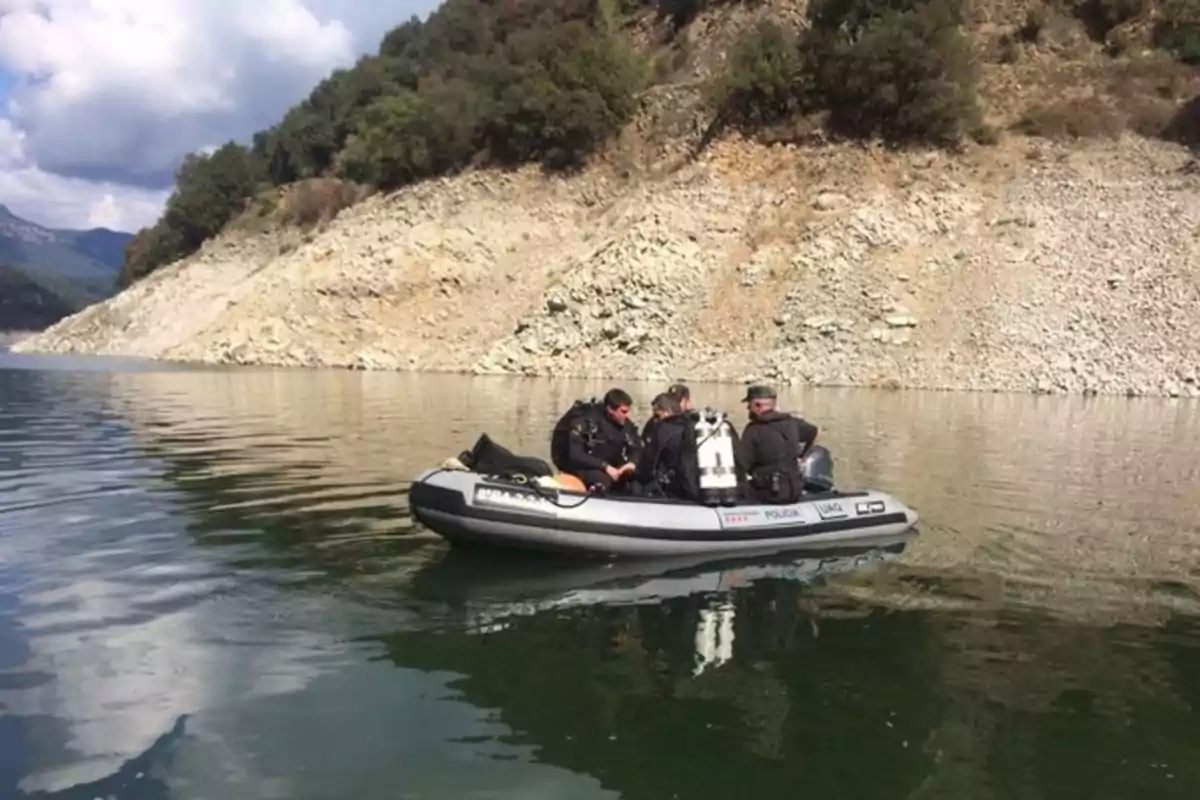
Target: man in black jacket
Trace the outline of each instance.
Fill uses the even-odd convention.
[[[577,475],[591,491],[624,491],[641,455],[643,448],[636,426],[629,418],[632,400],[629,394],[620,388],[613,388],[604,395],[603,403],[572,408],[556,425],[551,454],[555,466],[562,471]]]
[[[750,386],[745,397],[750,420],[741,437],[741,461],[747,473],[746,498],[750,503],[795,503],[801,498],[804,484],[799,467],[800,462],[812,447],[818,434],[817,427],[802,419],[776,409],[776,392],[768,386]]]
[[[691,401],[689,388],[683,383],[675,383],[668,387],[665,393],[656,397],[655,402],[659,397],[668,396],[677,402],[681,413],[690,419],[694,424],[698,418]],[[654,428],[659,424],[660,415],[652,414],[643,427],[641,434],[641,439],[644,445],[649,445]]]
[[[674,499],[699,501],[699,474],[694,423],[684,411],[678,399],[664,392],[653,399],[652,406],[654,425],[648,425],[649,435],[634,473],[634,479],[641,494],[652,495],[661,494]]]

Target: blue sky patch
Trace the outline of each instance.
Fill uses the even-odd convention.
[[[17,79],[15,74],[7,70],[0,69],[0,118],[8,117],[8,106],[10,93],[16,85]]]

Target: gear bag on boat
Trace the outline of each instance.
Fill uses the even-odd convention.
[[[471,471],[506,478],[514,478],[520,476],[527,478],[548,477],[554,474],[553,468],[542,459],[531,456],[519,456],[493,441],[485,432],[478,439],[470,451],[465,451],[459,455],[459,461]]]

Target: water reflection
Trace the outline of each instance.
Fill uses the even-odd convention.
[[[734,588],[769,578],[801,583],[820,581],[853,570],[867,571],[902,552],[914,535],[905,534],[892,543],[876,547],[772,557],[720,558],[698,556],[622,563],[586,564],[551,558],[520,558],[478,549],[450,551],[417,573],[409,590],[415,598],[447,601],[459,614],[442,617],[443,625],[457,616],[466,631],[493,633],[507,627],[513,618],[572,608],[633,605],[656,607],[669,598],[692,598],[703,602],[696,608],[693,677],[728,662],[733,656],[736,611]]]
[[[185,734],[186,716],[180,716],[169,730],[153,742],[145,751],[126,761],[112,774],[84,783],[78,783],[59,791],[46,791],[38,790],[31,792],[17,790],[12,796],[14,800],[93,800],[97,798],[120,798],[124,800],[165,800],[171,796],[170,788],[161,776],[169,767],[177,746]]]
[[[508,617],[579,606],[640,604],[653,606],[667,598],[700,595],[710,597],[716,610],[729,596],[732,589],[767,577],[808,582],[856,570],[864,571],[903,552],[915,535],[909,532],[875,547],[827,549],[807,554],[796,551],[787,555],[743,557],[702,555],[610,562],[584,562],[550,556],[533,556],[489,548],[450,549],[416,572],[408,586],[408,594],[417,601],[447,605],[468,628],[492,628],[503,625]],[[700,622],[707,631],[708,621]]]
[[[0,735],[0,789],[19,784],[26,791],[57,790],[121,776],[121,764],[147,750],[184,715],[248,697],[294,692],[336,661],[336,605],[319,596],[296,596],[274,625],[264,623],[254,604],[269,604],[272,592],[270,573],[243,584],[220,559],[189,552],[192,542],[180,533],[188,519],[175,494],[163,492],[160,481],[170,465],[147,457],[132,446],[128,421],[113,408],[109,376],[58,374],[34,377],[0,372],[0,562],[4,568],[0,588],[0,645],[0,708],[6,716]]]
[[[543,454],[551,424],[571,399],[607,384],[286,370],[0,371],[0,793],[74,791],[93,796],[244,797],[544,796],[705,797],[762,786],[764,795],[803,788],[857,797],[1193,797],[1200,786],[1193,759],[1200,713],[1200,504],[1196,479],[1196,403],[863,392],[794,392],[783,399],[821,424],[842,485],[874,485],[919,508],[923,528],[900,552],[849,555],[833,561],[572,566],[449,550],[409,520],[405,495],[410,477],[488,432],[515,449]],[[736,406],[736,387],[695,387],[697,401]],[[633,394],[646,402],[662,387],[634,383]]]
[[[591,775],[625,798],[722,797],[749,779],[763,796],[782,796],[803,785],[806,791],[853,797],[1126,797],[1147,791],[1158,797],[1191,797],[1200,782],[1200,765],[1190,756],[1200,744],[1195,696],[1183,696],[1182,684],[1196,685],[1194,674],[1181,674],[1180,657],[1196,662],[1199,627],[1185,622],[1188,645],[1163,647],[1158,631],[1141,627],[1089,628],[1058,622],[1047,616],[1008,612],[986,616],[924,609],[901,611],[872,603],[837,601],[816,587],[838,584],[840,577],[815,575],[808,581],[769,576],[725,588],[646,592],[658,602],[547,604],[533,611],[513,603],[504,621],[383,634],[389,658],[399,667],[460,674],[450,685],[477,707],[496,710],[516,741],[536,746],[539,760]],[[892,559],[878,559],[873,568],[851,573],[861,581],[876,573],[903,577],[904,565]],[[433,583],[434,563],[417,580]],[[500,591],[483,589],[495,609]]]
[[[781,796],[797,789],[857,797],[904,797],[933,770],[932,755],[916,745],[934,731],[943,703],[937,692],[939,668],[929,630],[912,617],[822,620],[815,636],[801,583],[767,578],[724,592],[721,599],[698,593],[666,598],[659,605],[581,606],[512,617],[506,625],[486,631],[408,631],[381,637],[393,662],[402,667],[462,674],[452,685],[473,705],[496,710],[517,741],[537,746],[538,759],[597,777],[604,786],[626,797],[721,797],[750,781],[763,796]],[[731,652],[720,653],[722,637],[706,638],[708,615],[737,641]],[[865,758],[877,765],[867,772],[860,767]]]

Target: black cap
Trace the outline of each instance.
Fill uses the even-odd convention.
[[[684,383],[674,383],[667,388],[666,393],[678,400],[690,398],[690,390]]]
[[[761,385],[753,385],[748,387],[746,395],[741,402],[747,402],[758,399],[775,399],[777,396],[775,390],[767,386]]]

